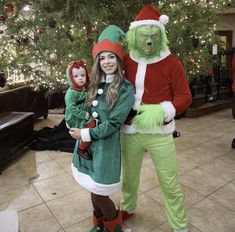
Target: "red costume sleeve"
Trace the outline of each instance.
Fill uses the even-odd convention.
[[[191,93],[189,87],[185,72],[183,66],[179,60],[174,67],[172,71],[171,88],[173,92],[173,98],[172,103],[176,110],[176,114],[178,115],[182,113],[188,108],[192,101]]]

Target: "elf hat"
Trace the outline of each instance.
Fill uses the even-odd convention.
[[[118,27],[114,25],[109,25],[100,35],[98,39],[98,43],[93,46],[92,55],[95,60],[96,56],[101,52],[106,51],[114,52],[112,53],[116,54],[122,61],[125,54],[122,44],[125,40],[125,33]]]
[[[139,13],[136,17],[134,22],[131,22],[129,29],[135,28],[144,25],[154,25],[158,26],[164,30],[165,30],[164,24],[165,26],[169,21],[169,17],[166,15],[161,15],[159,10],[153,5],[147,4],[145,4]]]
[[[84,88],[82,87],[86,87],[89,83],[89,78],[88,71],[86,65],[86,63],[82,60],[77,60],[79,61],[74,61],[68,65],[67,69],[66,70],[66,76],[68,84],[72,87],[74,87],[79,90],[82,89]],[[81,68],[85,69],[86,77],[86,83],[82,86],[78,85],[75,80],[72,73],[73,68],[77,68],[77,69]]]

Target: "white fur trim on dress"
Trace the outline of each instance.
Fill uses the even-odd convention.
[[[169,121],[173,120],[176,114],[176,110],[173,105],[170,101],[163,101],[165,102],[161,102],[160,105],[164,108],[165,116],[164,120],[165,122],[169,122]]]
[[[79,172],[77,168],[73,166],[73,162],[71,165],[73,175],[76,181],[84,188],[90,192],[94,193],[98,195],[107,196],[109,196],[119,191],[121,182],[120,182],[113,184],[101,184],[94,181],[90,176],[83,173]]]
[[[132,125],[128,125],[124,124],[122,128],[122,132],[126,134],[134,134],[138,133],[143,134],[167,134],[172,133],[175,129],[175,122],[173,119],[169,124],[161,126],[160,127],[155,129],[141,130],[136,129],[132,123]]]
[[[159,27],[163,29],[164,31],[165,29],[165,28],[162,22],[156,20],[152,20],[149,19],[145,20],[140,20],[132,22],[131,23],[129,29],[131,29],[144,25],[154,25]]]
[[[85,129],[81,129],[81,140],[84,142],[90,142],[91,141],[91,137],[89,132],[89,128],[83,128]]]

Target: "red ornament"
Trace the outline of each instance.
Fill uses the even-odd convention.
[[[44,29],[42,28],[37,28],[36,32],[39,34],[42,34],[44,31]]]
[[[4,10],[7,14],[15,12],[14,11],[14,5],[10,3],[9,3],[4,6]]]
[[[0,21],[3,22],[6,20],[6,17],[2,15],[0,15]]]
[[[207,75],[209,76],[213,76],[214,75],[213,70],[211,67],[209,70],[208,68]]]
[[[190,61],[189,59],[189,64],[191,68],[195,67],[196,63],[195,60],[191,59]]]
[[[98,33],[98,31],[97,27],[92,27],[91,31],[94,33]]]

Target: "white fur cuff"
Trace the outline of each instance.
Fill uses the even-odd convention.
[[[159,27],[163,30],[165,31],[165,29],[164,24],[160,21],[148,19],[144,20],[140,20],[132,22],[131,23],[129,29],[131,29],[144,25],[154,25]]]
[[[165,122],[169,122],[169,121],[173,120],[176,114],[176,110],[173,105],[170,101],[163,101],[165,102],[161,102],[160,105],[164,108],[165,116]]]
[[[83,142],[90,142],[91,141],[91,137],[89,132],[89,128],[84,128],[86,129],[81,129],[81,138]]]

